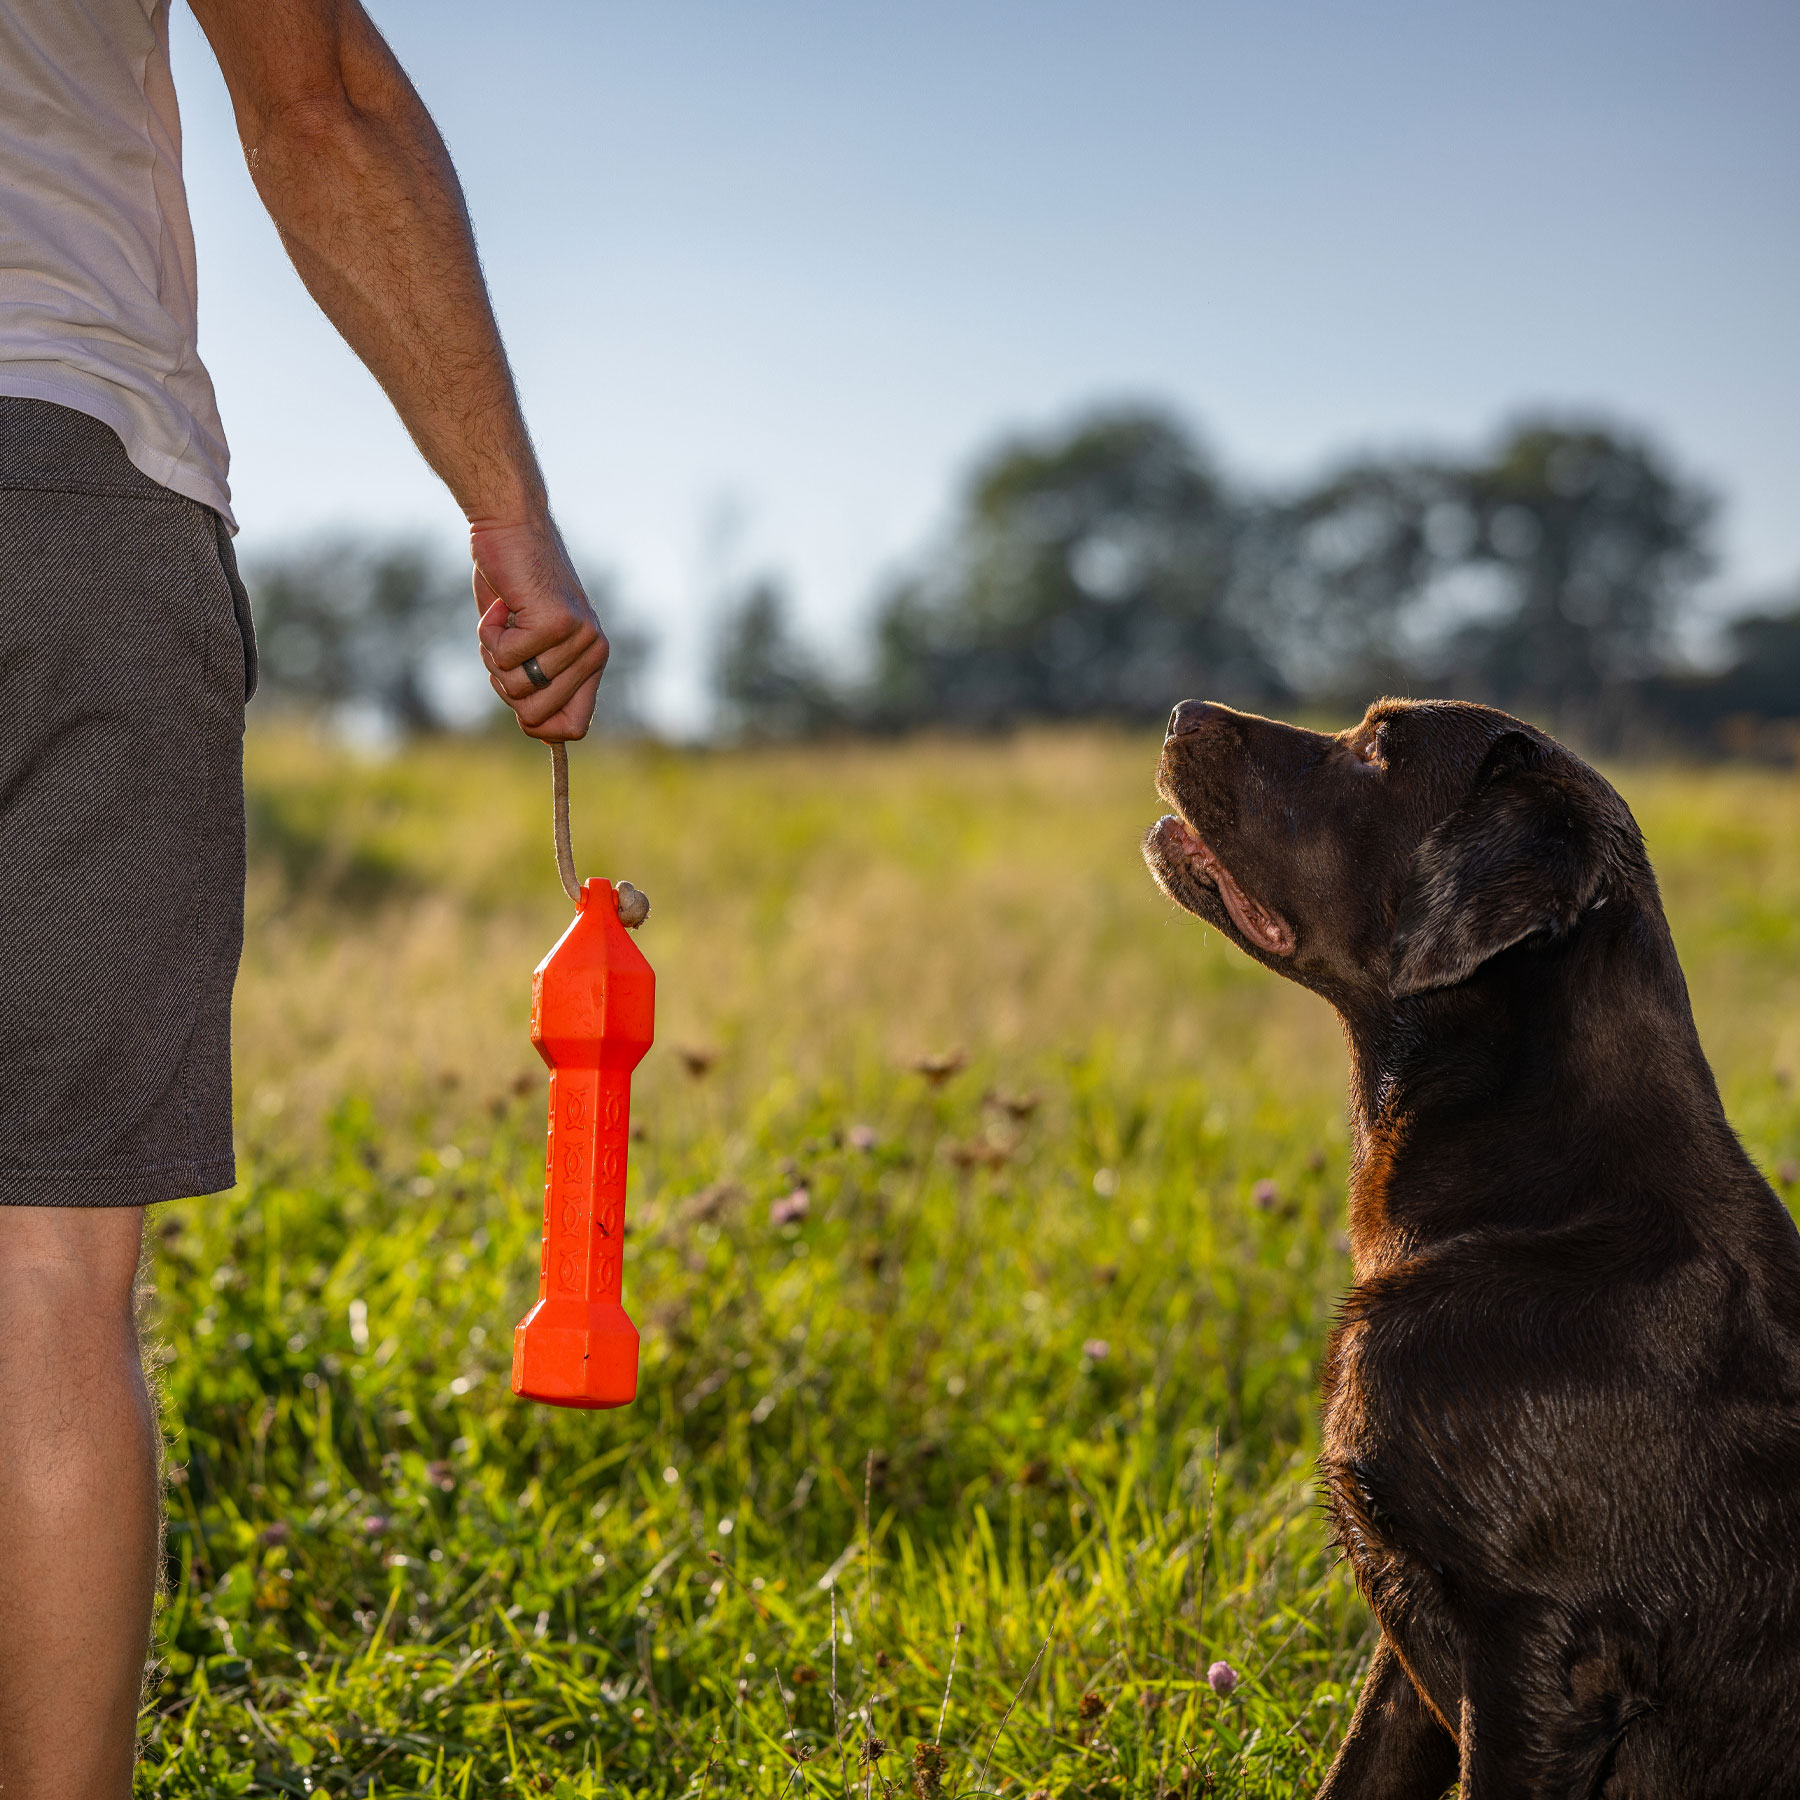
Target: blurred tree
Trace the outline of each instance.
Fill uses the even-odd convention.
[[[1776,614],[1753,614],[1735,621],[1727,632],[1732,654],[1730,663],[1719,679],[1720,706],[1729,711],[1783,719],[1800,718],[1800,606]]]
[[[1674,473],[1665,457],[1643,439],[1611,427],[1531,421],[1516,427],[1484,461],[1404,457],[1360,459],[1287,501],[1265,507],[1240,559],[1240,581],[1259,598],[1265,633],[1292,684],[1316,698],[1345,699],[1384,688],[1450,692],[1532,712],[1593,739],[1615,739],[1637,704],[1638,688],[1664,663],[1672,625],[1710,563],[1705,542],[1714,504],[1707,493]]]
[[[308,708],[372,708],[400,732],[437,730],[446,724],[426,677],[434,654],[453,637],[473,632],[474,608],[467,580],[450,575],[430,550],[419,544],[340,537],[298,547],[253,562],[245,572],[257,623],[263,689],[270,699]]]
[[[713,684],[726,734],[756,740],[783,740],[813,736],[845,723],[845,707],[819,661],[791,629],[787,596],[775,579],[765,576],[752,580],[740,599],[727,607],[720,629],[713,670]]]
[[[870,714],[890,726],[932,720],[985,728],[1028,718],[1153,719],[1186,694],[1264,701],[1285,691],[1275,665],[1235,602],[1233,575],[1245,512],[1180,425],[1159,411],[1126,408],[1092,415],[1065,432],[1004,443],[974,471],[953,541],[936,566],[892,589],[878,607]]]
[[[339,535],[251,560],[244,571],[256,619],[261,665],[261,692],[266,701],[373,723],[382,731],[401,736],[481,725],[505,716],[489,687],[475,644],[476,613],[467,565],[454,564],[419,542]],[[619,618],[607,580],[583,578],[588,593],[607,626],[612,649],[595,719],[598,730],[621,732],[641,729],[639,678],[652,648],[646,633]]]
[[[1793,760],[1800,756],[1800,649],[1799,595],[1768,610],[1741,616],[1727,627],[1728,657],[1723,667],[1711,673],[1672,671],[1645,684],[1646,703],[1656,718],[1680,734],[1715,749],[1720,747]]]
[[[1489,615],[1463,623],[1446,645],[1442,668],[1465,692],[1515,707],[1529,705],[1566,724],[1608,737],[1630,704],[1629,688],[1654,673],[1668,655],[1670,626],[1711,563],[1707,539],[1715,504],[1707,492],[1676,474],[1661,453],[1643,438],[1605,426],[1529,421],[1512,430],[1491,459],[1465,470],[1457,484],[1468,548],[1462,560],[1495,576],[1498,588]]]
[[[1376,691],[1404,689],[1413,682],[1412,660],[1434,586],[1471,546],[1465,512],[1456,500],[1457,470],[1440,462],[1402,457],[1386,460],[1370,457],[1345,465],[1298,495],[1263,506],[1240,551],[1239,581],[1244,593],[1256,595],[1262,633],[1292,687],[1314,699],[1362,703]]]

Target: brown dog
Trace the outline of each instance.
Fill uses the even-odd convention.
[[[1655,881],[1630,810],[1600,775],[1536,729],[1483,706],[1381,701],[1354,730],[1330,736],[1192,701],[1175,708],[1159,769],[1158,789],[1177,810],[1149,833],[1145,857],[1166,893],[1272,969],[1324,995],[1341,1013],[1351,1053],[1350,1233],[1356,1277],[1325,1357],[1322,1473],[1328,1516],[1383,1634],[1322,1800],[1436,1800],[1460,1777],[1462,1800],[1729,1800],[1800,1796],[1800,1234],[1731,1132],[1700,1045]]]

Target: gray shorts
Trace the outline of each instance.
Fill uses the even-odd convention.
[[[229,1010],[242,939],[244,873],[243,720],[256,663],[250,615],[223,523],[210,509],[165,489],[136,470],[109,428],[77,411],[34,400],[0,397],[0,1205],[137,1206],[233,1185]]]

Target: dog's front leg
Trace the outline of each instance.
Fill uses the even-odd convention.
[[[1457,1779],[1459,1770],[1458,1740],[1427,1707],[1385,1634],[1375,1653],[1349,1729],[1318,1796],[1318,1800],[1439,1800]]]

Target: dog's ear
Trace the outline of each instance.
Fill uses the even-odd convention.
[[[1461,983],[1487,960],[1530,936],[1563,934],[1595,900],[1619,847],[1620,820],[1630,818],[1611,791],[1583,765],[1518,732],[1507,732],[1491,746],[1469,795],[1418,847],[1399,908],[1392,942],[1390,992],[1397,998]]]

